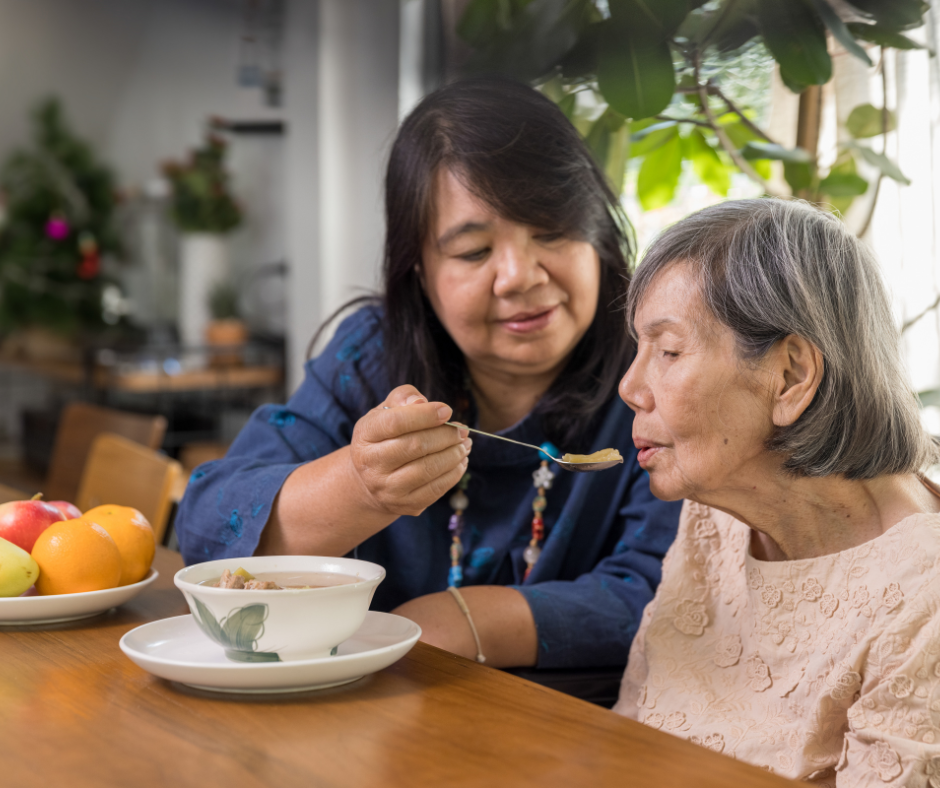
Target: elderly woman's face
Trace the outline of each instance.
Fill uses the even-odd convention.
[[[536,228],[506,220],[468,191],[453,173],[443,169],[436,179],[434,220],[423,248],[421,273],[425,291],[438,317],[467,359],[471,372],[481,368],[510,375],[545,374],[562,364],[594,320],[599,295],[600,267],[598,255],[589,243],[566,238],[549,228]]]
[[[746,484],[757,457],[768,455],[763,445],[773,432],[771,394],[759,381],[766,376],[739,361],[732,332],[715,320],[705,307],[686,265],[673,263],[656,278],[635,313],[635,327],[638,333],[638,355],[618,387],[622,398],[635,412],[633,435],[641,466],[649,472],[652,493],[664,500],[690,499],[715,501],[714,494]]]

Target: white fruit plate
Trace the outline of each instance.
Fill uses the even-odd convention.
[[[28,625],[60,623],[84,618],[96,615],[123,604],[133,598],[142,590],[156,580],[159,575],[156,570],[151,569],[148,575],[137,583],[105,590],[48,596],[34,595],[0,598],[0,625]]]

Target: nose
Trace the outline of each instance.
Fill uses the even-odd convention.
[[[622,400],[635,412],[648,411],[652,409],[652,396],[649,388],[644,384],[643,363],[640,355],[638,354],[621,380],[618,388],[618,392]]]
[[[493,291],[496,296],[505,297],[524,293],[549,281],[548,273],[539,260],[537,248],[531,242],[524,230],[504,240],[495,250],[493,260],[496,266],[496,274],[493,287]]]

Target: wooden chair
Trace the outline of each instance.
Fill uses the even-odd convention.
[[[75,502],[82,512],[102,504],[112,504],[135,507],[151,522],[158,545],[162,542],[182,474],[182,467],[178,462],[119,435],[104,433],[93,440]]]
[[[119,435],[155,450],[160,448],[167,428],[167,422],[164,416],[139,414],[101,407],[82,402],[68,404],[63,410],[57,430],[47,478],[42,490],[45,500],[58,500],[75,501],[83,471],[93,440],[100,434],[106,432]]]

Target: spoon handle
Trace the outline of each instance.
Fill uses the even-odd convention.
[[[471,432],[512,443],[533,449],[546,455],[556,462],[559,462],[559,460],[546,453],[541,447],[515,440],[469,427],[465,425],[447,421],[445,424],[456,427],[460,429],[465,429]]]

